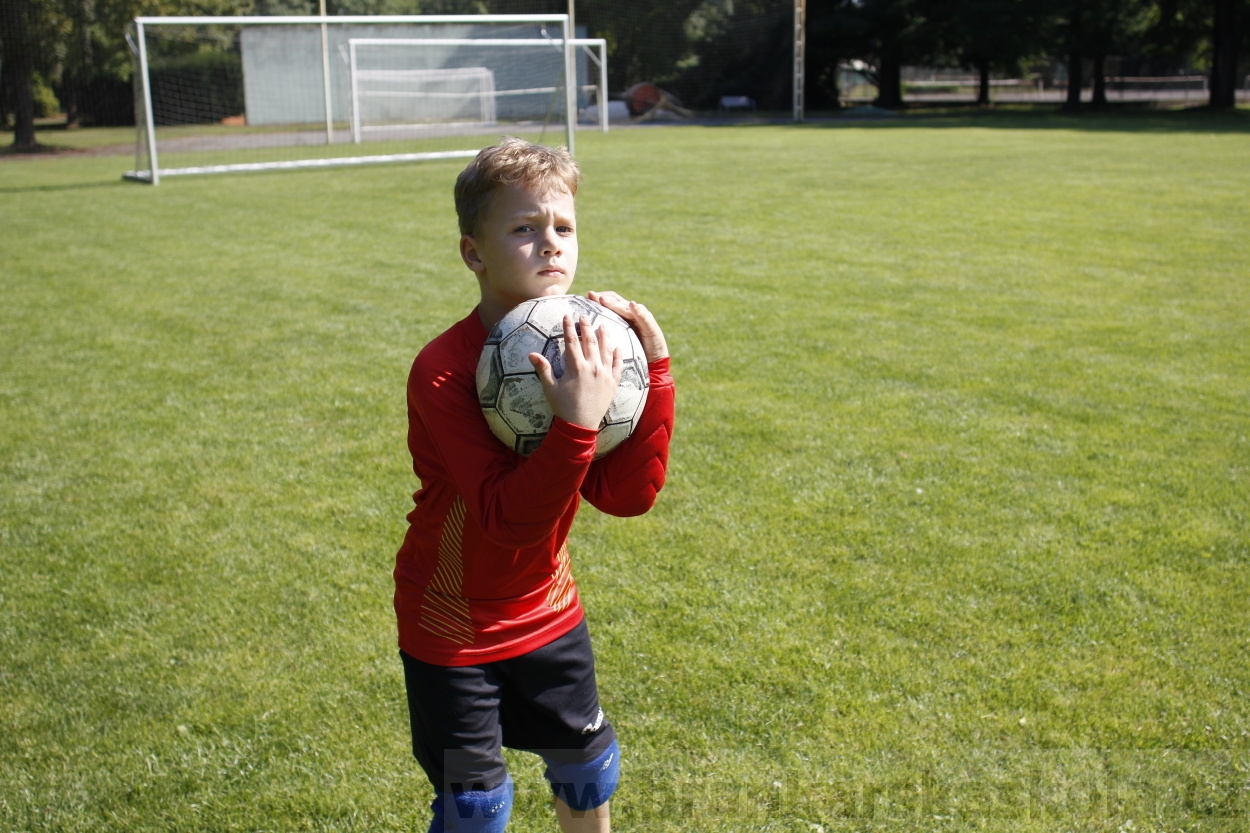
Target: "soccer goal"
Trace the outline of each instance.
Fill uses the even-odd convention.
[[[443,69],[358,69],[355,48],[360,42],[352,39],[351,84],[351,125],[353,142],[362,143],[365,132],[383,131],[398,132],[433,124],[472,124],[493,125],[497,124],[495,74],[489,67],[470,67]]]
[[[475,126],[534,121],[549,118],[555,97],[564,93],[561,84],[534,84],[534,79],[560,77],[565,58],[563,41],[548,37],[539,39],[514,38],[430,39],[351,38],[348,42],[351,138],[359,144],[371,134],[413,135],[434,125]],[[605,101],[607,88],[606,39],[572,39],[578,83],[577,103]],[[590,83],[585,64],[587,56],[599,67],[598,83]],[[600,119],[600,129],[607,131],[607,120]]]
[[[596,57],[588,45],[569,37],[567,15],[429,15],[421,16],[255,17],[137,17],[128,36],[135,58],[136,143],[135,166],[125,177],[157,184],[163,176],[366,164],[471,156],[504,133],[573,149],[577,112],[593,99],[606,100],[605,48]],[[600,64],[600,87],[591,82],[590,61]],[[354,58],[361,41],[372,44]]]

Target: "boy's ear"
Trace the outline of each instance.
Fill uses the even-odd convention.
[[[467,267],[474,272],[480,274],[485,270],[485,265],[482,261],[479,254],[476,242],[472,236],[468,235],[462,235],[460,242],[460,252],[462,259]]]

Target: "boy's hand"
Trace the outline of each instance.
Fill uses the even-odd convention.
[[[549,362],[539,353],[531,353],[528,357],[539,377],[546,397],[555,415],[573,424],[597,430],[615,395],[622,375],[623,363],[620,351],[612,345],[605,330],[592,330],[589,319],[583,316],[576,328],[571,315],[565,315],[563,322],[565,342],[563,375],[557,380]]]
[[[603,292],[589,291],[586,298],[601,304],[622,317],[636,331],[649,363],[669,356],[665,338],[655,318],[645,306],[622,298],[618,293],[611,291]]]

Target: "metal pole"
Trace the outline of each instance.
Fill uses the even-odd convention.
[[[564,29],[565,84],[566,128],[566,145],[570,155],[574,154],[574,138],[577,116],[577,78],[575,62],[575,48],[573,41],[571,26],[571,18],[566,17],[563,23]]]
[[[142,80],[148,143],[149,159],[151,170],[151,182],[154,186],[159,184],[159,169],[152,102],[150,76],[146,48],[146,36],[143,22],[136,21],[136,34],[139,50],[140,69]]]
[[[357,77],[356,42],[349,39],[349,70],[351,82],[351,91],[350,95],[351,105],[351,134],[354,144],[360,144],[362,139],[361,132],[358,81]]]
[[[794,60],[793,121],[800,124],[804,121],[805,49],[806,0],[795,0],[794,13]]]
[[[326,131],[326,140],[328,145],[333,143],[333,120],[331,94],[327,25],[323,21],[320,26],[321,41]],[[320,14],[322,18],[326,17],[326,0],[320,0]]]
[[[609,110],[608,77],[606,49],[606,42],[599,45],[600,54],[600,81],[598,98],[601,132],[609,132],[610,115]]]

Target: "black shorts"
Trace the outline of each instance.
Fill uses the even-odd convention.
[[[528,751],[563,762],[588,762],[604,752],[615,738],[615,731],[600,709],[588,628],[584,619],[576,628],[551,643],[519,657],[474,666],[448,667],[424,663],[401,651],[409,706],[414,755],[435,788],[443,791],[492,790],[505,782],[507,775],[501,747]]]

